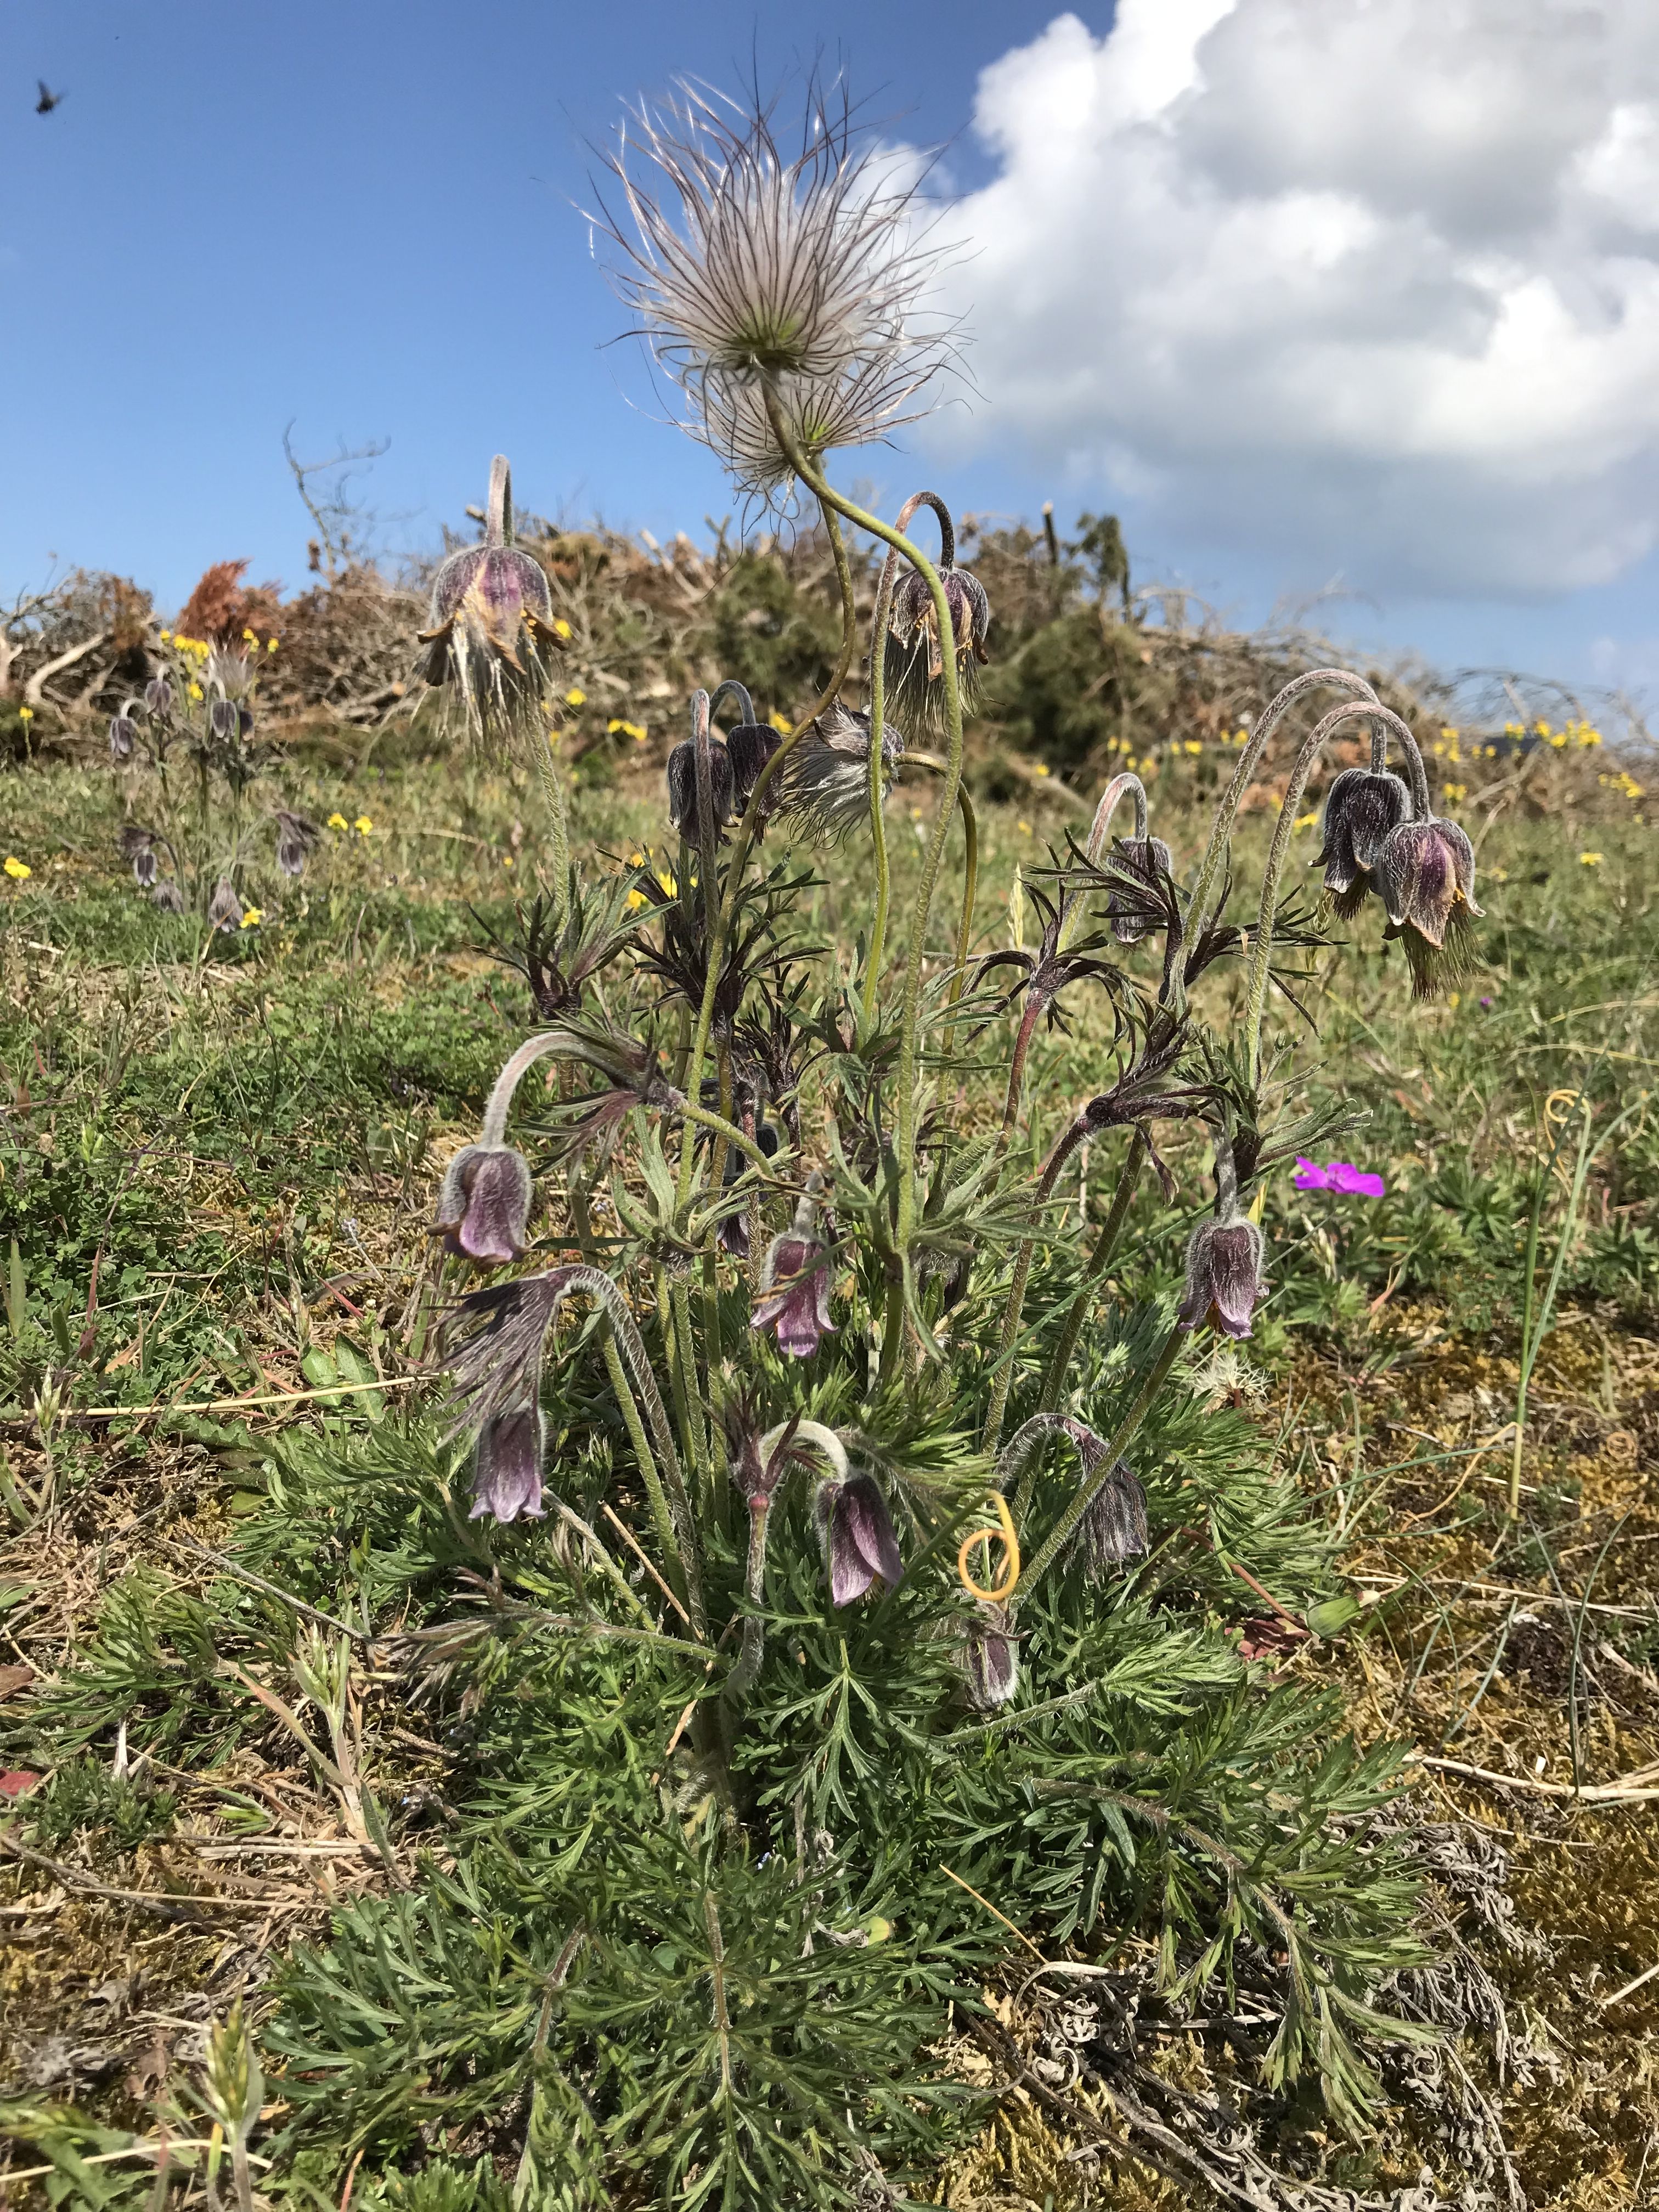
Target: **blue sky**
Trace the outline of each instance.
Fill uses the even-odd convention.
[[[1624,53],[1622,91],[1557,100],[1563,65],[1534,36],[1537,0],[1496,0],[1473,47],[1450,46],[1426,0],[1126,0],[1117,38],[1111,6],[981,0],[929,10],[844,0],[816,12],[654,0],[582,11],[517,0],[289,0],[274,10],[198,0],[6,0],[0,10],[0,282],[8,338],[0,380],[0,592],[77,562],[131,573],[172,608],[210,560],[248,556],[254,576],[302,584],[307,526],[283,461],[283,426],[308,458],[343,440],[390,439],[367,489],[391,547],[428,545],[482,493],[492,452],[509,453],[522,505],[664,533],[732,507],[714,464],[665,423],[590,247],[576,205],[622,104],[687,71],[729,86],[823,58],[896,137],[939,145],[971,246],[957,295],[979,331],[977,407],[923,434],[920,459],[880,451],[842,459],[842,476],[897,498],[920,470],[966,507],[1008,513],[1118,507],[1141,574],[1181,577],[1243,618],[1341,576],[1365,596],[1321,611],[1327,627],[1461,663],[1497,661],[1659,689],[1658,574],[1645,514],[1659,439],[1633,292],[1656,241],[1602,234],[1647,174],[1627,118],[1658,85]],[[1283,42],[1302,9],[1310,67],[1349,70],[1388,123],[1386,68],[1352,41],[1383,25],[1418,64],[1397,97],[1419,102],[1424,70],[1480,90],[1480,118],[1419,161],[1439,198],[1398,210],[1397,177],[1360,174],[1328,144],[1249,146],[1216,123],[1279,87],[1298,116],[1332,87],[1298,82]],[[1260,337],[1279,306],[1255,272],[1284,241],[1286,209],[1314,206],[1274,277],[1331,320],[1372,319],[1345,288],[1389,222],[1451,242],[1411,270],[1397,314],[1444,283],[1419,355],[1462,316],[1438,370],[1401,372],[1401,346],[1330,354],[1331,331],[1310,320],[1283,361]],[[1507,252],[1532,286],[1470,307],[1472,175],[1536,178],[1539,114],[1560,107],[1580,135],[1540,156],[1564,180],[1553,212],[1502,210]],[[1595,348],[1567,398],[1504,367],[1479,332],[1508,326],[1540,285],[1570,301],[1580,250],[1612,274],[1555,349]],[[1288,465],[1274,413],[1308,363],[1332,357],[1357,396]],[[1484,366],[1534,408],[1494,443],[1492,384],[1466,388],[1485,345]],[[65,94],[50,116],[32,112],[37,75]],[[1487,108],[1534,151],[1511,165]],[[1160,273],[1191,265],[1189,292],[1159,289]],[[1139,191],[1158,161],[1169,173],[1162,201]],[[1200,356],[1191,332],[1207,316],[1215,345]],[[1584,177],[1603,195],[1585,229]]]

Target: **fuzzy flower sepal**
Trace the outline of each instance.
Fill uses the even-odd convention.
[[[447,1252],[485,1266],[506,1265],[523,1254],[533,1189],[532,1173],[522,1155],[511,1146],[479,1145],[465,1146],[448,1164],[439,1198],[437,1227]]]
[[[1184,1294],[1177,1314],[1181,1326],[1190,1332],[1207,1324],[1235,1340],[1250,1336],[1253,1313],[1266,1294],[1264,1235],[1258,1224],[1241,1216],[1203,1224],[1193,1232],[1188,1249]]]
[[[868,1474],[856,1474],[844,1480],[830,1480],[820,1484],[814,1500],[814,1516],[829,1567],[832,1604],[839,1608],[866,1595],[878,1577],[890,1589],[902,1578],[903,1567],[890,1515],[879,1487]]]
[[[1314,864],[1323,867],[1323,884],[1339,915],[1350,920],[1376,886],[1375,871],[1384,840],[1411,815],[1410,791],[1400,777],[1386,771],[1352,766],[1335,776],[1327,794],[1323,812],[1323,845]]]

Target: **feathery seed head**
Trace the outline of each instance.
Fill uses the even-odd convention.
[[[868,818],[871,720],[868,714],[850,710],[837,702],[817,718],[783,768],[781,809],[795,818],[804,836],[822,842],[834,842]],[[884,797],[906,745],[903,733],[889,723],[882,732]]]
[[[686,85],[674,101],[634,113],[608,166],[623,190],[629,231],[605,216],[600,224],[621,254],[612,280],[659,365],[685,396],[688,431],[714,448],[744,488],[769,496],[792,475],[791,447],[815,461],[831,448],[866,442],[918,411],[911,404],[953,351],[948,331],[929,325],[921,303],[938,264],[918,217],[917,185],[876,140],[860,131],[844,101],[833,110],[816,87],[809,91],[799,153],[781,146],[769,109],[749,110]]]

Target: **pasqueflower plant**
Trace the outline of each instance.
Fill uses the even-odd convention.
[[[843,580],[840,656],[781,735],[762,702],[708,670],[668,763],[658,853],[596,882],[556,837],[559,1016],[508,1059],[478,1133],[447,1170],[434,1226],[452,1274],[432,1470],[484,1547],[453,1612],[410,1637],[441,1697],[460,1695],[483,1807],[464,1872],[341,1920],[326,1968],[292,1980],[278,2028],[301,2118],[344,2094],[356,2142],[403,2157],[430,2117],[512,2128],[520,2187],[561,2203],[847,2204],[900,2201],[974,2100],[939,2051],[951,2003],[969,2019],[1018,1930],[1051,1960],[1148,1930],[1165,2002],[1220,2008],[1243,1975],[1273,1992],[1268,2027],[1240,2031],[1241,2079],[1316,2084],[1340,2125],[1364,2126],[1394,1973],[1418,1957],[1402,1845],[1376,1826],[1400,1756],[1343,1736],[1328,1696],[1241,1652],[1253,1588],[1297,1615],[1332,1597],[1328,1548],[1217,1376],[1273,1296],[1266,1182],[1355,1123],[1302,1069],[1286,953],[1324,942],[1318,917],[1280,899],[1292,827],[1336,740],[1369,733],[1371,764],[1328,785],[1324,863],[1337,901],[1378,896],[1424,994],[1464,957],[1474,870],[1462,832],[1434,817],[1413,732],[1353,673],[1310,669],[1261,712],[1197,854],[1153,835],[1145,788],[1123,775],[1041,884],[1036,951],[999,948],[977,898],[977,835],[963,782],[966,678],[994,644],[994,610],[956,560],[951,514],[926,491],[887,521],[838,488],[831,448],[880,432],[939,362],[909,331],[918,293],[914,199],[820,107],[792,161],[770,125],[690,101],[632,131],[666,199],[629,173],[625,293],[690,420],[750,485],[788,486],[815,510]],[[441,633],[453,681],[512,671],[544,628],[544,599],[518,556],[506,598],[484,574],[507,539],[497,528]],[[884,812],[896,783],[921,773],[939,795],[895,946]],[[1116,1040],[1111,1079],[1077,1096],[1060,1061],[1032,1076],[1036,1028],[1082,1016],[1094,1000]],[[868,903],[838,943],[817,935],[815,855],[836,839]],[[1264,869],[1249,878],[1234,838],[1243,798],[1270,769],[1285,786]],[[1085,1143],[1110,1194],[1081,1243],[1060,1179]],[[850,525],[884,549],[872,631],[860,632],[843,535]],[[465,1991],[477,2033],[440,2035],[429,1990]],[[910,529],[925,508],[941,533],[937,560]],[[884,411],[806,404],[882,392]],[[962,903],[939,916],[953,854]]]

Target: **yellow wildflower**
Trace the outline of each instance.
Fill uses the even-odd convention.
[[[165,644],[172,641],[173,634],[170,629],[164,628],[159,633],[161,641]]]
[[[275,653],[278,648],[278,640],[274,636],[267,639],[266,648],[268,653]]]
[[[1051,773],[1046,763],[1040,762],[1033,764],[1033,774],[1038,777],[1046,778]]]
[[[1600,852],[1593,851],[1586,851],[1580,854],[1579,857],[1580,864],[1589,867],[1601,865],[1605,856]]]
[[[1185,742],[1184,750],[1188,756],[1197,756],[1201,754],[1203,749],[1201,741],[1190,739]]]
[[[257,634],[250,628],[245,628],[241,635],[244,641],[258,644]]]
[[[191,700],[200,702],[204,696],[202,685],[191,680],[187,688],[188,695]]]
[[[5,874],[17,882],[28,880],[33,873],[31,867],[15,856],[8,854],[4,860],[3,867]]]
[[[586,702],[586,694],[580,686],[572,686],[564,696],[565,703],[573,708],[580,708]]]
[[[647,896],[641,891],[636,889],[629,892],[625,903],[629,910],[635,911],[645,906],[647,902]]]
[[[251,905],[243,913],[240,926],[241,929],[246,930],[257,927],[262,922],[264,918],[263,910]]]
[[[1442,797],[1449,803],[1455,804],[1462,801],[1467,798],[1467,787],[1462,784],[1446,783],[1442,787]]]
[[[1019,833],[1028,836],[1032,835],[1032,824],[1023,819],[1017,821],[1017,828]]]
[[[331,812],[327,820],[327,825],[331,830],[343,830],[349,826],[345,817],[338,811]]]
[[[19,719],[26,723],[34,719],[34,714],[33,709],[25,706],[19,708]]]
[[[373,829],[372,818],[363,814],[356,818],[352,825],[359,834],[367,836]]]
[[[672,896],[677,895],[678,887],[676,878],[671,870],[665,868],[656,871],[656,878],[663,890]]]
[[[568,621],[562,617],[556,617],[552,624],[555,634],[562,641],[568,641],[572,635],[571,626]]]
[[[642,851],[635,849],[627,856],[628,866],[637,866],[644,865],[645,856]]]
[[[504,855],[502,861],[503,867],[509,870],[514,867],[514,862],[512,855]]]
[[[782,734],[789,734],[793,726],[788,717],[775,708],[769,717],[769,725]]]
[[[1318,819],[1318,811],[1316,808],[1297,817],[1293,824],[1293,830],[1298,832],[1315,824]]]

